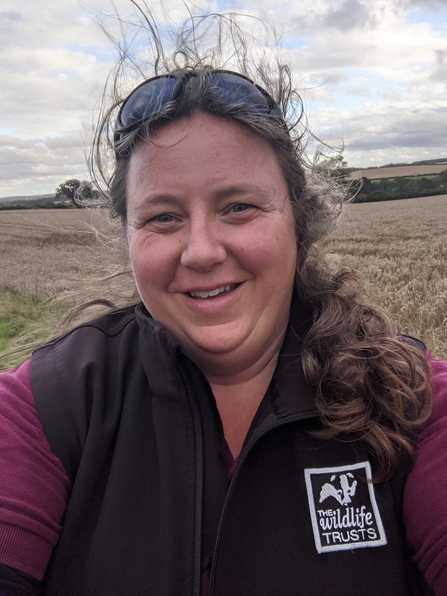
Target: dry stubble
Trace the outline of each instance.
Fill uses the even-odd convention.
[[[1,267],[0,284],[14,287],[21,290],[54,296],[73,289],[73,285],[82,279],[110,274],[118,265],[122,265],[124,258],[123,244],[116,241],[117,233],[111,226],[102,210],[39,210],[0,211],[0,251]]]
[[[420,337],[437,357],[447,358],[447,195],[377,203],[355,204],[348,207],[339,229],[324,243],[329,252],[339,254],[346,264],[359,270],[366,280],[370,297],[389,312],[396,320],[401,331]],[[115,241],[116,229],[112,231],[103,213],[99,211],[77,210],[37,210],[33,211],[0,211],[0,255],[1,263],[0,286],[5,285],[30,292],[54,296],[76,295],[76,302],[98,297],[98,285],[81,284],[80,279],[107,275],[126,266],[125,252],[122,242]],[[127,276],[113,284],[102,284],[100,297],[115,300],[117,294],[121,297],[129,295],[134,289]]]
[[[447,358],[447,195],[432,197],[350,205],[339,228],[325,243],[328,251],[342,255],[345,263],[359,270],[365,278],[370,297],[392,315],[401,331],[421,338],[437,357]]]

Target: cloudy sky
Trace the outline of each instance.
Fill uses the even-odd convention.
[[[335,145],[344,144],[344,153],[349,165],[364,166],[447,157],[447,0],[195,0],[187,3],[193,12],[235,10],[269,19],[280,33],[297,82],[303,90],[306,111],[313,129],[321,139]],[[109,66],[117,59],[111,42],[98,28],[94,14],[130,11],[130,0],[89,0],[82,3],[73,0],[2,0],[0,8],[0,197],[49,193],[67,178],[88,178],[84,155],[88,149],[92,110],[98,101]],[[182,0],[164,0],[165,12],[172,21],[188,16]],[[161,18],[160,0],[146,0]],[[116,21],[106,18],[108,28],[119,36]]]

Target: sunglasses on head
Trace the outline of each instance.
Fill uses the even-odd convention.
[[[151,78],[145,81],[133,90],[121,106],[116,122],[114,134],[114,143],[117,150],[122,136],[136,129],[160,110],[169,102],[174,101],[181,96],[184,86],[188,79],[197,75],[193,72],[186,72],[178,76],[172,75],[162,75]],[[260,114],[270,114],[283,120],[282,113],[274,101],[266,91],[241,74],[224,70],[212,70],[206,76],[209,81],[212,95],[227,105],[240,106],[245,110]]]

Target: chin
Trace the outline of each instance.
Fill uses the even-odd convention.
[[[235,337],[229,338],[217,337],[219,338],[202,338],[192,342],[194,352],[201,352],[219,355],[220,354],[225,355],[237,351],[243,342],[242,339],[238,341]]]
[[[185,349],[195,354],[200,353],[206,354],[225,355],[238,352],[246,342],[250,335],[249,331],[244,333],[239,327],[237,334],[233,328],[226,329],[224,325],[219,328],[210,327],[202,333],[196,333],[186,337]]]

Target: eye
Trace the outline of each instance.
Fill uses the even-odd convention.
[[[163,213],[156,216],[151,220],[157,223],[159,223],[166,224],[174,222],[174,218],[171,214],[167,213]]]
[[[243,212],[252,207],[251,205],[244,203],[237,203],[231,207],[231,211],[234,213],[239,213]]]
[[[144,225],[150,230],[159,233],[171,233],[176,231],[181,223],[181,219],[177,214],[169,213],[164,212],[154,215],[146,220]]]

